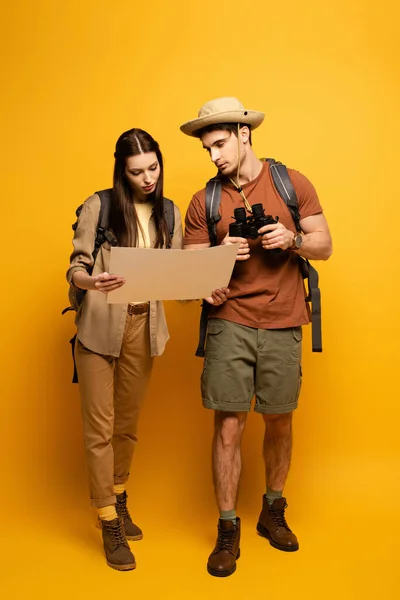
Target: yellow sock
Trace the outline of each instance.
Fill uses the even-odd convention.
[[[124,493],[125,489],[125,484],[114,484],[114,493],[117,495]]]
[[[114,519],[117,518],[117,512],[116,514],[115,504],[104,507],[98,508],[98,515],[101,520],[105,520],[109,521]]]

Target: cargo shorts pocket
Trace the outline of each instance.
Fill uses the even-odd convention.
[[[288,362],[293,365],[297,365],[301,363],[302,353],[302,330],[301,326],[291,328],[291,335],[289,339],[289,344],[287,348],[286,355]]]
[[[220,357],[221,353],[222,333],[224,329],[224,322],[220,319],[210,319],[208,323],[207,332],[205,355],[205,364],[208,358],[218,359]]]

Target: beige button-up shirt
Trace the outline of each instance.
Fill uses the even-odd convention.
[[[77,313],[75,320],[78,338],[84,346],[96,353],[118,357],[120,353],[127,312],[127,304],[107,304],[106,295],[96,290],[87,290],[85,298]],[[74,249],[70,258],[70,264],[67,274],[67,280],[72,285],[72,275],[79,270],[87,271],[93,264],[93,252],[100,209],[100,197],[95,193],[85,201],[78,222],[73,241]],[[158,356],[162,354],[169,336],[163,305],[161,301],[151,301],[149,315],[151,356]],[[111,245],[106,241],[99,250],[91,275],[95,276],[103,272],[109,272],[110,254]],[[180,211],[175,204],[175,226],[172,244],[172,248],[181,250],[183,237]],[[149,224],[149,230],[152,248],[154,247],[156,234],[154,221],[151,217]]]

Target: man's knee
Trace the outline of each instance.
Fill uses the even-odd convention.
[[[292,421],[293,411],[288,413],[280,414],[264,414],[263,417],[267,431],[280,432],[284,433],[290,431],[292,426]]]
[[[247,413],[233,413],[222,411],[215,411],[215,432],[224,445],[235,445],[240,443],[246,421]]]

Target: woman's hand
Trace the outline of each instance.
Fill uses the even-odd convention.
[[[78,270],[72,275],[72,283],[78,288],[84,290],[96,290],[105,293],[113,291],[124,285],[125,279],[118,275],[105,272],[95,276],[90,276],[86,271]]]
[[[115,290],[121,287],[125,284],[125,279],[117,274],[111,274],[104,272],[92,278],[93,284],[93,289],[101,292],[106,294]]]

